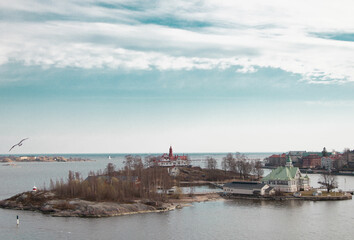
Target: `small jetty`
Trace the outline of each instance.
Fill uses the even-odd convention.
[[[210,186],[211,185],[218,188],[223,189],[224,183],[210,182]]]

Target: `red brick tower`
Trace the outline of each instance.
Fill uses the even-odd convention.
[[[172,159],[173,157],[172,145],[171,147],[170,145],[169,152],[169,158]]]

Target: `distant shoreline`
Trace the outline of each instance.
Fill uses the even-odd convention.
[[[21,162],[75,162],[92,161],[94,161],[86,158],[77,157],[75,158],[70,157],[68,158],[61,156],[22,156],[18,157],[12,156],[9,156],[5,157],[0,157],[0,163],[11,163],[9,164],[16,162],[16,163]]]

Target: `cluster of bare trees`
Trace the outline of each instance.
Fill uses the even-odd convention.
[[[78,198],[96,201],[107,201],[128,202],[135,199],[140,199],[163,200],[166,198],[167,190],[171,188],[174,180],[169,174],[167,169],[154,167],[147,168],[143,165],[141,157],[128,155],[130,156],[126,156],[125,165],[122,169],[117,170],[115,164],[109,163],[104,171],[90,172],[87,178],[83,179],[80,173],[69,171],[68,177],[65,181],[62,179],[55,182],[51,181],[50,186],[50,190],[54,191],[59,197],[68,198]],[[162,189],[159,191],[156,189]]]
[[[319,181],[317,182],[320,184],[325,188],[327,189],[327,192],[329,192],[333,189],[337,188],[338,186],[337,177],[330,172],[326,172],[322,173]]]
[[[217,162],[215,158],[211,157],[207,157],[206,162],[206,167],[207,169],[211,169],[212,170],[217,169]]]
[[[243,154],[239,153],[233,154],[229,153],[226,157],[224,157],[221,163],[221,166],[224,171],[231,171],[239,174],[239,177],[245,179],[249,178],[251,174],[252,175],[257,176],[258,180],[263,174],[263,171],[261,162],[248,159],[248,157]]]

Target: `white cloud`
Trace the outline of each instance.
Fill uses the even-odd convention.
[[[105,1],[106,3],[139,6],[146,9],[137,11],[127,8],[105,8],[95,5],[96,1],[88,1],[84,4],[80,1],[23,1],[15,0],[10,3],[0,2],[0,6],[3,11],[17,11],[17,16],[55,14],[62,16],[55,20],[41,21],[37,20],[25,21],[12,17],[0,20],[0,30],[5,37],[0,40],[0,65],[12,62],[21,62],[27,65],[39,65],[45,67],[112,68],[178,70],[226,68],[238,65],[237,71],[243,73],[254,73],[257,68],[270,67],[302,75],[304,80],[314,83],[340,83],[354,80],[354,43],[314,37],[311,32],[327,32],[338,33],[354,31],[352,25],[354,18],[351,11],[353,2],[343,0],[335,3],[331,1],[250,1],[158,1],[154,4],[147,5],[139,1]],[[168,19],[172,23],[180,21],[193,24],[184,28],[164,26],[157,24],[161,19]],[[194,22],[203,22],[211,26],[202,28],[193,26]],[[156,20],[156,24],[143,23],[147,19]]]

